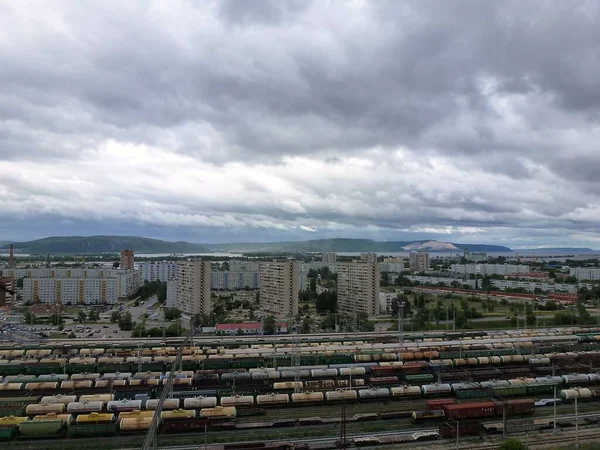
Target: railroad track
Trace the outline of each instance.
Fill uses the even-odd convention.
[[[576,433],[572,431],[560,431],[554,432],[548,431],[544,432],[528,433],[533,435],[529,440],[526,434],[511,434],[510,437],[516,437],[526,442],[527,448],[531,449],[536,448],[547,448],[555,444],[560,444],[564,446],[575,442]],[[596,441],[600,440],[600,430],[597,429],[593,430],[580,430],[578,434],[580,443],[586,441]],[[474,444],[463,444],[462,447],[469,450],[497,450],[499,442]]]

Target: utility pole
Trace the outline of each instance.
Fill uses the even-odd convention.
[[[399,354],[399,360],[401,361],[403,360],[402,356],[404,336],[404,325],[403,321],[404,317],[404,302],[398,302],[398,332]]]
[[[446,300],[445,305],[445,310],[446,322],[445,327],[446,333],[448,330],[448,319],[449,321],[448,314],[448,303]]]
[[[578,406],[577,397],[575,397],[575,426],[576,440],[575,449],[578,450],[579,448],[578,426]]]
[[[502,405],[503,409],[503,439],[507,438],[506,437],[506,405],[503,401]]]
[[[554,389],[554,393],[553,412],[553,432],[556,432],[556,426],[557,428],[556,419],[557,421],[556,414],[556,404],[557,388],[555,384]]]
[[[346,435],[346,404],[345,399],[342,404],[342,415],[340,425],[340,436],[339,441],[337,446],[338,448],[343,449],[347,448]]]
[[[181,365],[184,347],[187,345],[193,332],[194,316],[190,317],[190,329],[184,338],[177,352],[177,355],[171,366],[166,384],[165,384],[152,418],[152,422],[144,439],[142,450],[158,450],[158,443],[157,432],[160,421],[160,417],[164,402],[172,392],[174,376],[177,367]]]
[[[458,420],[456,426],[456,450],[460,449],[459,448],[459,444],[460,430],[460,420]]]

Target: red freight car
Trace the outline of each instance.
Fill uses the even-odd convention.
[[[386,376],[384,377],[370,377],[369,382],[373,385],[381,385],[398,384],[400,381],[398,377],[396,376]]]
[[[431,399],[426,401],[426,408],[427,410],[431,410],[442,409],[442,406],[445,405],[454,404],[456,400],[452,399]]]
[[[373,368],[372,366],[372,371],[373,375],[378,376],[384,376],[393,375],[396,371],[400,369],[400,367],[384,366],[374,366]]]
[[[183,419],[173,419],[163,420],[161,425],[162,431],[166,433],[189,432],[200,431],[204,431],[205,426],[211,427],[213,424],[209,423],[209,420],[202,418],[185,418]]]
[[[447,422],[439,425],[439,434],[443,437],[447,438],[451,438],[456,437],[458,429],[459,436],[476,436],[481,435],[484,431],[484,427],[482,423],[478,421],[462,421],[458,422]]]
[[[506,408],[506,416],[528,414],[533,414],[535,410],[535,401],[530,399],[516,399],[514,400],[510,400],[503,402],[496,402],[496,415],[503,416],[503,408]]]
[[[412,362],[407,362],[401,367],[401,371],[405,374],[417,374],[421,373],[424,369],[428,368],[428,362],[426,361],[410,361]]]
[[[475,403],[453,404],[443,405],[442,407],[445,412],[448,419],[459,420],[487,417],[491,417],[495,415],[497,405],[492,402],[483,402],[481,403]]]

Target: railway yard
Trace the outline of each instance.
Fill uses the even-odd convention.
[[[481,446],[488,437],[578,428],[583,433],[594,434],[600,417],[600,329],[566,329],[412,335],[399,344],[397,335],[363,334],[354,338],[316,340],[249,338],[186,346],[160,414],[158,440],[161,446],[176,448],[206,444],[213,450],[323,448],[340,445],[340,428],[345,428],[347,446],[392,446],[432,439],[477,439]],[[44,439],[44,448],[138,448],[151,423],[177,353],[177,340],[157,342],[49,342],[28,346],[0,346],[0,437],[4,447],[39,448],[39,439]]]

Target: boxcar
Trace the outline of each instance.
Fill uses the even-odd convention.
[[[492,402],[484,402],[482,403],[475,403],[471,404],[467,403],[463,404],[457,404],[445,405],[441,408],[445,411],[447,419],[458,420],[472,419],[486,417],[493,417],[496,413],[496,404]]]

